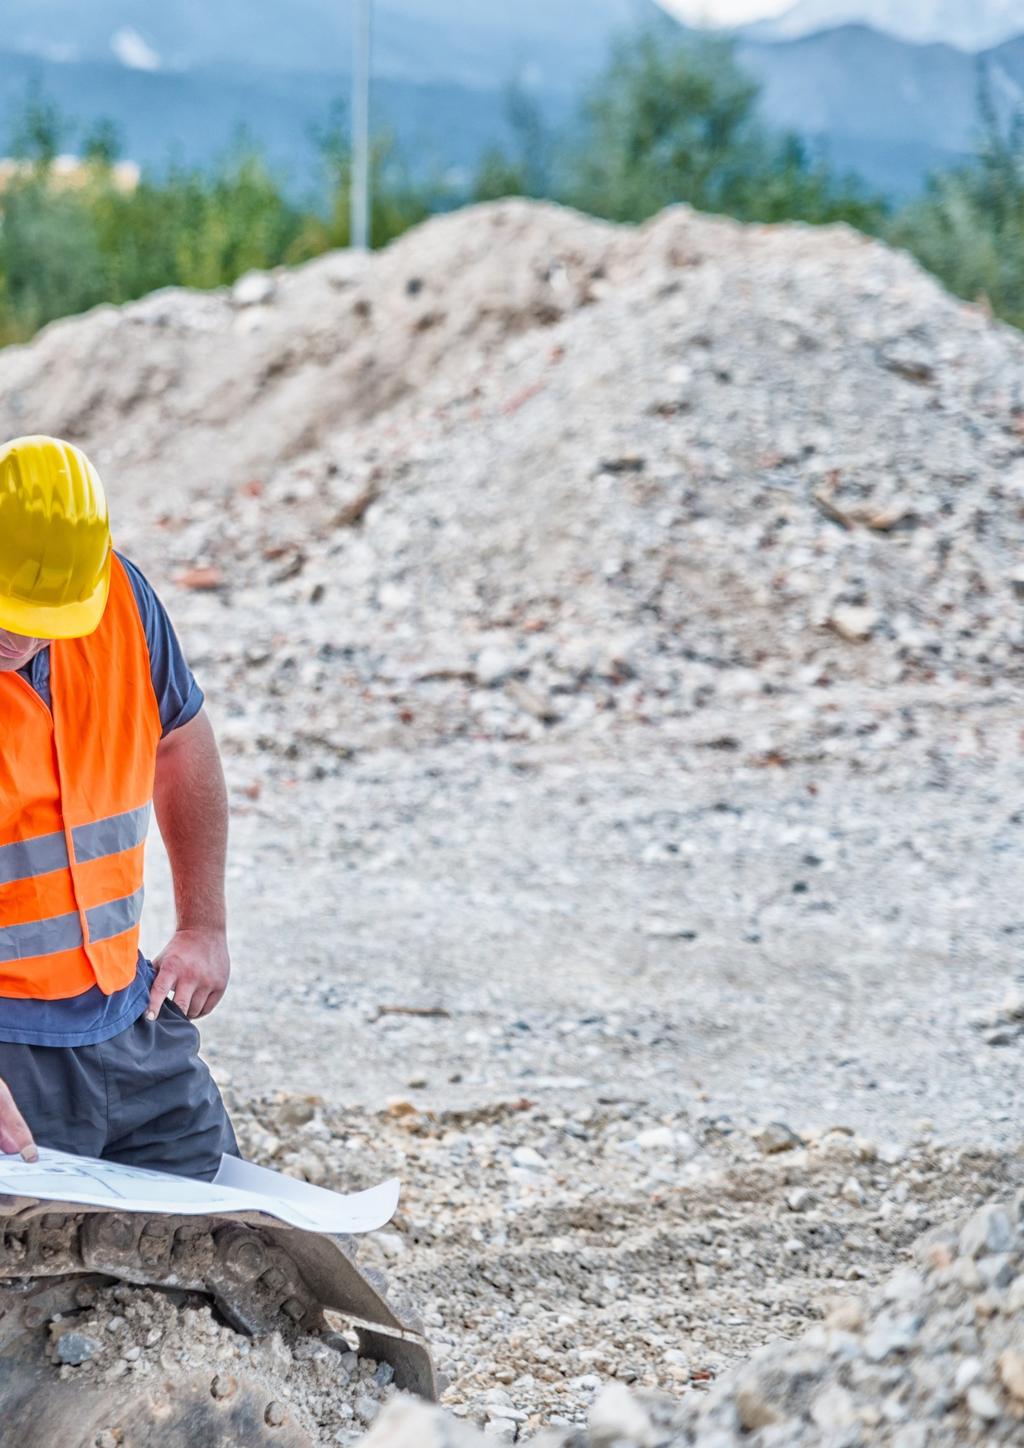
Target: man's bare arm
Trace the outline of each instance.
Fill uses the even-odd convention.
[[[174,885],[177,932],[154,962],[157,970],[147,1013],[154,1020],[172,989],[176,1005],[192,1019],[212,1012],[226,990],[230,969],[226,937],[225,868],[228,826],[228,803],[221,762],[213,731],[205,710],[164,738],[158,745],[154,797],[157,819],[170,861]]]

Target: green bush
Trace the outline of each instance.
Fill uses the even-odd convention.
[[[296,207],[255,146],[241,135],[229,153],[210,171],[173,166],[163,177],[143,176],[136,187],[124,187],[115,169],[119,141],[109,125],[100,125],[82,139],[82,165],[74,177],[59,176],[54,164],[70,127],[41,96],[30,93],[13,137],[12,152],[20,165],[0,193],[0,342],[24,340],[47,322],[103,302],[125,302],[168,284],[207,289],[230,283],[246,271],[301,260],[349,242],[350,150],[337,117],[318,140],[325,168],[323,212]],[[428,200],[405,178],[389,144],[381,139],[374,147],[373,241],[381,246],[429,214]]]
[[[641,221],[675,201],[753,221],[847,222],[908,248],[954,291],[969,299],[984,298],[994,312],[1024,327],[1024,117],[1007,121],[983,87],[979,152],[970,164],[932,179],[924,196],[894,215],[852,177],[840,175],[796,137],[770,132],[759,119],[757,86],[739,69],[729,42],[682,35],[668,22],[623,38],[587,94],[572,132],[553,136],[533,98],[513,87],[506,98],[511,146],[488,150],[465,197],[411,182],[388,138],[377,138],[372,151],[374,245],[384,245],[441,206],[514,194],[546,196],[617,221]],[[350,148],[339,113],[313,139],[323,157],[324,177],[319,206],[298,206],[245,136],[208,172],[176,166],[160,177],[145,174],[134,189],[119,184],[117,135],[103,123],[80,139],[81,166],[75,177],[58,176],[55,163],[73,130],[39,92],[29,92],[11,142],[19,165],[0,191],[0,343],[25,339],[46,322],[104,301],[123,302],[168,284],[207,288],[228,284],[248,269],[298,262],[349,242]]]
[[[472,189],[476,200],[507,194],[548,195],[593,214],[624,222],[640,222],[676,201],[754,221],[805,220],[811,222],[844,221],[876,230],[885,217],[885,205],[868,195],[854,177],[838,176],[796,137],[767,132],[757,113],[758,87],[735,63],[733,44],[720,38],[685,36],[668,19],[624,38],[614,47],[610,63],[585,96],[575,134],[552,146],[540,116],[519,96],[517,110],[510,106],[511,152],[489,151]]]
[[[983,87],[980,99],[982,130],[977,156],[966,166],[931,178],[925,197],[904,209],[889,228],[888,239],[909,249],[955,293],[967,299],[984,301],[996,315],[1024,327],[1024,116],[1019,112],[1007,121],[1001,121],[987,87]]]
[[[314,130],[312,139],[321,155],[326,177],[325,192],[329,203],[325,212],[310,212],[303,216],[295,236],[286,250],[283,258],[290,262],[301,262],[330,249],[349,245],[352,177],[351,149],[340,105],[322,130]],[[374,247],[384,246],[430,214],[431,206],[427,193],[410,182],[390,135],[379,135],[372,140],[370,156],[371,200],[370,231]]]
[[[525,88],[514,84],[507,89],[505,101],[506,120],[512,139],[511,154],[499,146],[491,146],[481,158],[471,189],[471,200],[481,202],[516,195],[543,197],[552,194],[556,147],[538,102]]]

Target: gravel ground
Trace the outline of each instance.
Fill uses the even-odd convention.
[[[393,1393],[391,1367],[358,1357],[344,1345],[296,1334],[289,1338],[278,1332],[256,1341],[229,1328],[202,1298],[179,1292],[150,1291],[123,1284],[97,1292],[92,1306],[49,1323],[49,1356],[61,1378],[87,1389],[98,1385],[108,1389],[112,1399],[153,1389],[164,1380],[205,1379],[214,1400],[230,1404],[243,1382],[258,1383],[265,1397],[264,1420],[270,1428],[294,1421],[317,1441],[344,1445],[358,1442]]]
[[[678,209],[635,231],[520,202],[437,219],[366,264],[336,256],[238,295],[170,293],[54,326],[30,347],[0,354],[0,409],[8,430],[54,430],[87,445],[111,482],[120,542],[166,593],[224,744],[234,823],[230,876],[235,984],[203,1035],[252,1155],[314,1180],[351,1187],[397,1170],[407,1185],[399,1220],[370,1248],[426,1307],[456,1416],[508,1440],[591,1418],[595,1446],[621,1438],[633,1448],[686,1443],[728,1364],[824,1319],[829,1297],[878,1284],[909,1258],[917,1235],[1018,1187],[1022,1073],[1020,724],[1024,351],[1019,335],[948,297],[908,259],[842,229],[745,228]],[[831,1392],[832,1428],[805,1401],[756,1427],[760,1443],[946,1443],[894,1434],[927,1412],[898,1359],[892,1381],[841,1379],[819,1327],[808,1375]],[[995,1326],[981,1343],[947,1337],[951,1380],[994,1396],[998,1417],[948,1418],[956,1431],[1015,1424],[998,1372],[1005,1344]],[[166,867],[154,842],[143,945],[158,950],[172,926]],[[381,1418],[379,1447],[454,1443],[452,1419],[400,1426],[401,1406]],[[726,1387],[694,1441],[729,1448],[739,1390]],[[923,1318],[967,1309],[932,1275],[912,1288]],[[278,1090],[318,1098],[306,1127],[283,1125]],[[861,1413],[884,1390],[908,1405],[909,1420]],[[686,1411],[623,1400],[628,1387],[680,1396]],[[352,1428],[318,1419],[324,1443]]]
[[[605,1097],[565,1110],[523,1097],[484,1108],[430,1112],[399,1100],[378,1114],[322,1106],[305,1127],[290,1130],[290,1101],[266,1097],[239,1114],[243,1147],[258,1158],[326,1183],[365,1183],[396,1172],[409,1184],[392,1228],[366,1243],[361,1262],[382,1267],[421,1303],[442,1371],[451,1379],[444,1401],[456,1414],[512,1438],[553,1422],[582,1423],[608,1381],[677,1393],[705,1391],[727,1367],[772,1337],[797,1335],[839,1298],[888,1275],[922,1232],[1024,1182],[1024,1163],[1017,1154],[943,1145],[927,1130],[906,1147],[836,1129],[802,1139],[779,1124],[751,1134],[704,1110],[653,1112],[649,1105]]]
[[[404,1092],[426,1108],[474,1105],[519,1091],[572,1104],[612,1092],[658,1108],[688,1110],[697,1102],[744,1125],[778,1115],[802,1129],[840,1124],[902,1138],[928,1117],[943,1134],[968,1144],[1016,1142],[1021,1070],[1020,1044],[989,1045],[973,1017],[998,1006],[1019,963],[1019,841],[1012,778],[981,763],[903,757],[879,774],[800,766],[771,770],[699,767],[639,747],[633,761],[603,756],[539,762],[532,751],[467,746],[454,755],[361,759],[314,791],[277,789],[236,806],[232,888],[237,975],[231,999],[204,1027],[208,1053],[242,1091],[275,1081],[373,1108]],[[155,868],[145,931],[154,947],[171,924]],[[431,1015],[390,1014],[405,1006]]]

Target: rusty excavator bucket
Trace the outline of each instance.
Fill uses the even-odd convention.
[[[118,1282],[205,1296],[236,1332],[259,1337],[283,1326],[317,1335],[344,1352],[343,1326],[355,1332],[359,1354],[391,1365],[397,1386],[432,1400],[437,1396],[436,1374],[420,1320],[407,1304],[387,1294],[387,1283],[379,1273],[357,1267],[355,1240],[297,1230],[256,1212],[206,1217],[150,1215],[0,1196],[0,1448],[95,1448],[96,1444],[139,1448],[311,1448],[308,1434],[252,1379],[238,1373],[226,1388],[210,1373],[173,1371],[139,1381],[123,1378],[111,1385],[64,1380],[49,1356],[50,1325],[58,1316],[69,1321],[93,1303],[98,1290]]]

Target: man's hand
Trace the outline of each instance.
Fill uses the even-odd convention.
[[[12,1095],[6,1084],[0,1079],[0,1150],[7,1154],[19,1153],[26,1162],[34,1162],[38,1160],[38,1152],[30,1131],[15,1103]]]
[[[169,994],[173,991],[175,1003],[189,1019],[196,1019],[211,1013],[226,991],[230,973],[230,962],[225,932],[218,930],[184,928],[177,931],[167,946],[154,961],[157,973],[151,991],[146,1019],[155,1020]]]

